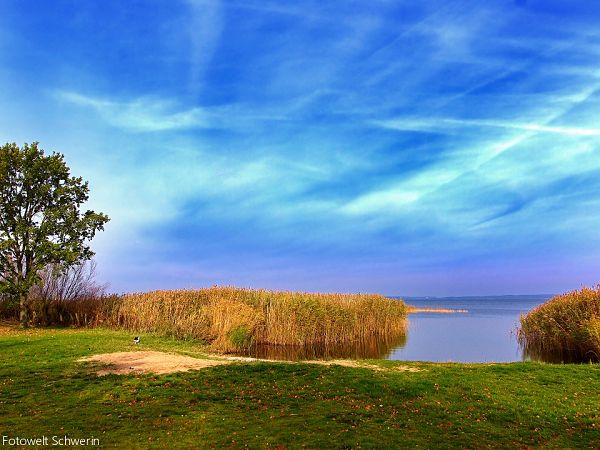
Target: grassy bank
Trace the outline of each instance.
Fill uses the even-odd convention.
[[[587,365],[552,365],[528,363],[479,365],[409,363],[420,372],[399,371],[394,368],[408,364],[388,361],[370,361],[388,370],[311,365],[300,363],[240,363],[169,375],[110,375],[98,378],[90,367],[77,362],[77,358],[99,353],[137,349],[171,351],[198,356],[207,349],[195,343],[143,334],[141,345],[133,347],[130,333],[104,329],[35,329],[25,332],[12,328],[0,328],[0,434],[11,436],[67,435],[71,437],[98,437],[102,446],[110,448],[208,448],[213,447],[250,448],[327,448],[356,447],[497,448],[591,448],[600,446],[600,367]]]
[[[600,361],[600,285],[594,289],[586,288],[555,297],[521,317],[521,325],[518,335],[519,341],[527,353],[542,356],[546,359],[561,361]]]

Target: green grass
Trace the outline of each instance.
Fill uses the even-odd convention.
[[[0,435],[29,437],[66,434],[72,437],[98,437],[103,446],[115,448],[190,448],[231,447],[340,448],[344,447],[507,448],[591,448],[600,446],[600,365],[554,365],[534,363],[483,365],[416,363],[369,361],[389,369],[405,365],[420,368],[420,372],[383,371],[335,366],[321,366],[298,363],[239,363],[180,374],[96,377],[91,367],[77,362],[80,357],[99,353],[137,349],[174,351],[199,356],[208,349],[199,344],[142,334],[142,344],[133,348],[130,334],[106,329],[36,329],[25,331],[0,326]]]

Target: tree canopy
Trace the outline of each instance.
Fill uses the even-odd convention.
[[[95,254],[88,245],[96,232],[103,229],[109,218],[104,214],[88,210],[82,212],[81,207],[88,200],[89,186],[81,177],[72,177],[61,153],[53,153],[47,156],[35,141],[20,148],[14,143],[6,143],[0,149],[0,289],[3,293],[19,298],[21,306],[21,325],[28,326],[27,295],[32,286],[38,281],[40,271],[50,264],[66,268],[91,258]]]

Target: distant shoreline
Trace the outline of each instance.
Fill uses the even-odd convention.
[[[529,299],[533,300],[542,299],[548,299],[553,297],[557,294],[509,294],[505,295],[484,295],[446,296],[397,296],[399,295],[388,296],[389,298],[400,299],[404,300],[408,302],[416,300],[419,301],[429,300],[434,301],[445,300],[495,300],[506,299],[510,300]]]
[[[453,309],[447,308],[425,307],[415,307],[407,304],[407,311],[409,314],[416,313],[424,313],[422,312],[431,313],[467,313],[470,312],[466,309]]]

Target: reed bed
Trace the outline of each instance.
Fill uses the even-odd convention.
[[[600,361],[600,285],[595,288],[585,288],[555,297],[524,315],[520,319],[521,325],[518,331],[518,339],[527,354],[534,357],[539,357],[549,360],[571,362]]]
[[[105,324],[111,326],[113,313],[120,302],[121,297],[116,295],[86,295],[68,299],[56,298],[43,302],[36,298],[31,299],[28,306],[31,326],[49,326],[93,327]],[[17,321],[19,317],[19,303],[9,298],[0,298],[0,319]]]
[[[223,351],[243,350],[254,344],[289,345],[334,345],[381,337],[401,336],[405,334],[406,320],[406,305],[401,301],[389,299],[379,295],[355,294],[322,294],[243,289],[230,287],[214,287],[200,290],[179,290],[129,294],[122,296],[108,319],[116,326],[137,331],[156,332],[184,339],[200,339],[211,343],[216,348]]]
[[[110,318],[113,312],[120,302],[120,297],[116,295],[100,295],[98,296],[90,296],[78,297],[70,299],[56,299],[51,301],[46,307],[47,311],[45,317],[39,310],[44,306],[36,303],[31,304],[31,320],[34,325],[52,325],[78,327],[94,327],[102,325],[111,325]]]

